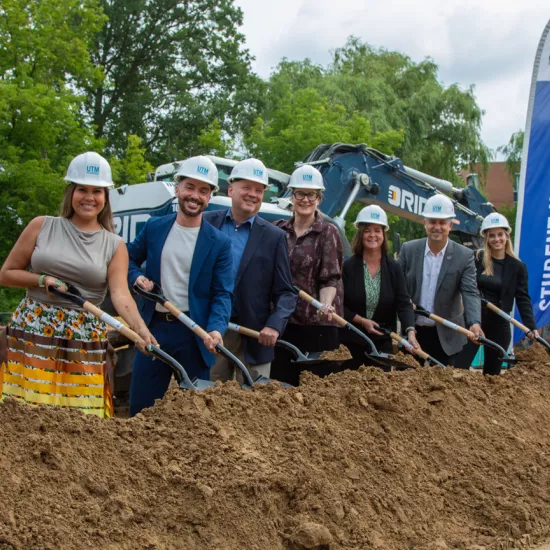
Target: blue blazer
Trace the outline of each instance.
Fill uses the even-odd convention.
[[[284,332],[288,319],[295,310],[297,295],[293,287],[286,236],[284,231],[256,215],[237,273],[235,283],[235,304],[233,315],[239,325],[259,331],[267,326],[277,330],[280,335]],[[256,339],[243,337],[243,349],[246,362],[252,365],[272,362],[274,356],[274,348],[260,345]],[[225,220],[227,209],[204,212],[203,217],[215,227],[220,228]]]
[[[203,220],[198,236],[192,260],[189,285],[189,317],[208,332],[216,330],[224,335],[231,315],[234,282],[232,272],[231,242],[228,237]],[[144,228],[128,246],[129,258],[128,284],[131,288],[139,275],[143,275],[161,286],[161,253],[168,235],[176,219],[176,213],[164,216],[150,217]],[[155,302],[141,297],[139,304],[139,311],[146,324],[150,325],[155,308]],[[208,351],[200,338],[196,336],[203,358],[210,368],[215,362],[215,355]],[[141,266],[146,261],[144,273]]]

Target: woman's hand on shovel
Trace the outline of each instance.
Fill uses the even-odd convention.
[[[44,280],[44,285],[47,292],[51,295],[51,288],[57,288],[63,292],[67,292],[68,288],[64,282],[51,276],[47,276]]]
[[[536,339],[536,337],[540,336],[538,330],[534,329],[536,330],[533,330],[528,333],[527,332],[527,337],[533,341],[537,340]]]

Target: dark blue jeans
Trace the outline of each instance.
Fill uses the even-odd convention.
[[[177,320],[167,321],[155,314],[149,328],[159,344],[162,350],[169,354],[183,366],[192,380],[196,377],[209,381],[209,368],[203,359],[194,333]],[[153,360],[153,356],[143,354],[137,350],[133,366],[130,393],[130,416],[134,416],[144,408],[152,406],[156,399],[162,398],[167,390],[173,373],[170,367],[159,359]]]

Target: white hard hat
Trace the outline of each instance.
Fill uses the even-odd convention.
[[[260,160],[252,158],[240,161],[236,166],[235,164],[227,181],[230,183],[241,180],[253,181],[261,184],[268,188],[269,184],[268,177],[268,172],[264,164]]]
[[[185,178],[190,178],[207,183],[212,187],[213,194],[219,190],[218,181],[218,170],[215,164],[207,156],[196,156],[185,160],[179,167],[174,175],[174,179],[176,183]]]
[[[426,201],[422,214],[423,218],[442,219],[449,219],[455,217],[455,212],[453,203],[451,199],[444,195],[438,194],[431,197]]]
[[[376,224],[380,225],[384,227],[386,231],[390,228],[389,227],[387,216],[384,210],[380,206],[376,205],[369,205],[361,210],[358,214],[354,224],[356,228],[361,224]]]
[[[295,170],[292,174],[287,188],[298,188],[318,190],[325,190],[322,174],[317,169],[309,165],[303,165]]]
[[[482,236],[484,235],[487,230],[492,229],[501,228],[505,229],[508,234],[512,233],[511,232],[511,228],[507,219],[505,216],[497,212],[494,212],[485,217],[482,223],[480,232]]]
[[[71,183],[90,186],[110,188],[114,186],[112,179],[112,174],[110,166],[106,159],[97,153],[93,152],[86,152],[75,157],[70,163],[64,180]]]

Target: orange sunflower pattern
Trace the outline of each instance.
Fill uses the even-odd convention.
[[[35,301],[25,296],[12,316],[10,326],[23,329],[29,333],[69,340],[101,342],[106,340],[106,325],[90,313],[72,308],[63,308]]]

